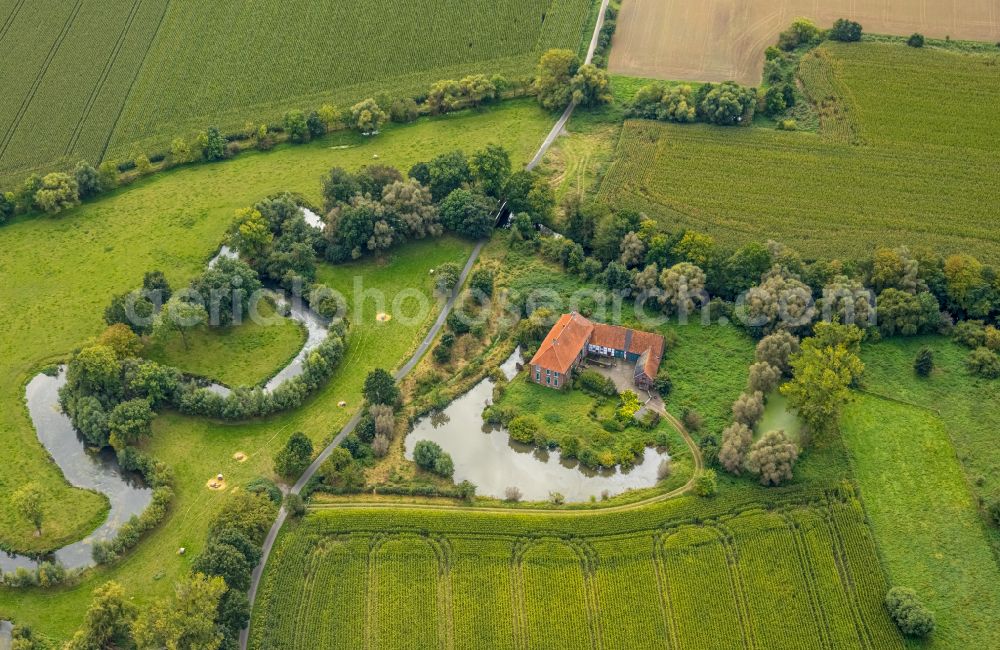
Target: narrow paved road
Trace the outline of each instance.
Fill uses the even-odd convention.
[[[411,357],[394,375],[397,381],[405,377],[416,365],[429,348],[440,331],[459,296],[462,288],[480,254],[485,243],[481,242],[475,245],[461,273],[455,289],[446,302],[434,323]],[[355,429],[362,416],[362,409],[359,408],[326,448],[324,448],[289,491],[298,495],[339,444]],[[286,509],[282,507],[264,542],[260,561],[253,572],[248,598],[252,612],[261,577],[277,537],[288,516]],[[247,648],[249,627],[241,632],[240,643],[242,650]]]
[[[430,330],[411,357],[394,375],[397,381],[406,376],[417,364],[433,342],[442,327],[483,247],[483,242],[475,246],[462,272],[454,294],[447,301]],[[251,614],[264,569],[277,537],[288,516],[287,511],[282,507],[265,540],[259,564],[254,570],[248,597]],[[291,489],[292,493],[298,494],[339,444],[353,431],[361,419],[362,413],[360,408],[333,440],[317,457]],[[539,164],[551,145],[562,132],[576,105],[571,103],[553,127],[526,168],[531,171]],[[597,46],[609,0],[602,0],[598,16],[584,63],[591,63]],[[240,650],[247,650],[249,626],[240,635]],[[700,470],[700,457],[695,446],[689,442],[695,454],[697,471]],[[668,495],[660,495],[642,503],[647,503],[680,493],[676,490]],[[678,491],[686,491],[690,486],[690,482]],[[681,426],[678,430],[690,441]]]
[[[532,170],[540,163],[550,147],[563,131],[577,104],[570,102],[559,119],[547,135],[539,149],[526,167],[528,171]],[[597,47],[601,29],[604,22],[604,16],[610,0],[603,0],[584,62],[587,64],[591,63]]]

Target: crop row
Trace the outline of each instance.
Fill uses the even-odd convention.
[[[788,507],[768,511],[746,510],[699,522],[681,521],[653,529],[590,537],[555,535],[543,525],[531,536],[484,532],[446,533],[427,528],[420,532],[395,529],[404,513],[368,512],[368,524],[382,529],[343,534],[327,532],[330,521],[346,513],[333,511],[314,514],[284,532],[269,563],[256,609],[251,636],[253,648],[312,647],[544,647],[771,648],[818,647],[901,648],[903,641],[880,605],[886,586],[863,514],[855,501]],[[447,513],[451,518],[464,519],[467,514]]]

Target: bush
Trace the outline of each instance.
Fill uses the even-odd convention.
[[[914,363],[914,369],[917,374],[922,377],[928,377],[932,371],[934,366],[933,353],[928,347],[922,347],[917,354]]]
[[[914,48],[922,48],[925,43],[925,38],[922,34],[918,33],[913,33],[907,40],[907,45]]]
[[[510,421],[508,428],[511,438],[519,442],[526,444],[533,444],[535,437],[539,430],[539,425],[537,421],[534,417],[526,415],[522,415],[516,417]]]
[[[449,454],[445,453],[438,444],[427,440],[422,440],[415,445],[413,454],[415,463],[422,469],[436,473],[442,476],[449,477],[453,474],[454,468],[453,462]]]
[[[904,635],[922,638],[931,634],[935,626],[934,614],[920,601],[915,591],[905,587],[893,587],[888,592],[885,598],[885,603],[890,615]]]
[[[594,370],[587,369],[581,372],[577,380],[577,384],[582,390],[599,395],[611,397],[617,396],[618,392],[613,381]]]
[[[695,481],[694,488],[695,494],[702,497],[710,497],[715,495],[717,491],[717,482],[716,475],[714,470],[708,469],[698,476]]]
[[[972,351],[967,361],[967,367],[972,374],[983,378],[992,379],[1000,378],[1000,358],[997,354],[985,347],[979,347]]]
[[[684,409],[682,416],[682,422],[687,430],[696,432],[701,429],[703,422],[703,418],[696,410],[690,409]]]
[[[862,26],[857,22],[841,18],[836,20],[828,35],[831,40],[846,42],[856,42],[861,40],[862,32]]]
[[[284,499],[284,504],[286,511],[294,517],[302,517],[306,512],[306,507],[301,495],[294,493],[288,493]]]
[[[247,484],[245,489],[252,494],[264,494],[276,505],[281,505],[283,496],[281,491],[273,481],[265,477],[258,477],[253,479]]]
[[[522,492],[518,487],[514,486],[510,486],[505,489],[505,495],[504,500],[510,502],[519,502],[522,498]]]
[[[984,321],[976,320],[970,320],[966,321],[962,321],[955,325],[952,331],[952,336],[955,341],[960,344],[973,349],[986,345],[986,331]]]

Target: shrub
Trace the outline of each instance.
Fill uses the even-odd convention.
[[[615,414],[616,419],[620,422],[628,424],[633,420],[636,413],[640,410],[641,406],[637,394],[630,390],[625,390],[619,397],[620,402]]]
[[[672,392],[672,380],[668,372],[664,369],[660,369],[654,381],[654,388],[661,397],[665,398]]]
[[[732,411],[735,421],[749,427],[753,427],[764,413],[764,402],[762,393],[758,391],[752,394],[742,393],[732,406]]]
[[[925,38],[922,34],[918,33],[913,33],[907,40],[907,45],[914,48],[922,48],[925,43]]]
[[[581,372],[577,380],[577,385],[585,391],[599,395],[611,397],[617,396],[618,392],[613,381],[594,370],[587,369]]]
[[[917,374],[922,377],[928,377],[932,371],[934,366],[933,353],[928,347],[922,347],[917,354],[914,363],[914,369]]]
[[[742,423],[735,422],[724,430],[722,436],[722,446],[719,452],[719,460],[725,470],[735,475],[739,475],[744,468],[744,463],[752,442],[752,432],[748,426]]]
[[[1000,378],[1000,358],[997,354],[985,347],[979,347],[972,351],[967,361],[967,366],[970,372],[977,376],[990,379]]]
[[[685,408],[682,417],[682,422],[689,431],[696,431],[700,430],[703,424],[703,417],[695,410]]]
[[[510,486],[505,489],[505,495],[504,500],[510,502],[519,502],[522,498],[522,492],[518,487],[514,486]]]
[[[296,493],[288,493],[284,499],[285,510],[295,517],[302,517],[306,512],[306,506],[301,496]]]
[[[283,496],[281,491],[273,481],[265,477],[258,477],[253,479],[247,484],[245,489],[252,494],[264,494],[276,505],[281,505]]]
[[[715,495],[717,491],[717,482],[716,475],[714,470],[708,469],[703,472],[696,478],[694,486],[695,494],[702,497],[710,497]]]
[[[983,321],[977,320],[962,321],[955,325],[952,331],[952,336],[955,341],[960,344],[973,349],[986,345],[986,330]]]
[[[905,587],[892,587],[885,596],[885,603],[890,615],[904,635],[923,638],[931,634],[935,626],[934,614],[920,601],[915,591]]]
[[[534,417],[526,415],[522,415],[516,417],[510,421],[508,428],[511,438],[519,442],[526,444],[532,444],[539,429],[539,425],[537,421]]]
[[[815,24],[806,19],[796,19],[788,29],[780,33],[778,43],[779,48],[786,51],[790,51],[801,45],[816,41],[820,38],[820,30]]]

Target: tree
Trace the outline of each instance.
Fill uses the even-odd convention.
[[[209,532],[210,536],[221,536],[224,531],[237,531],[256,544],[262,544],[265,536],[270,529],[277,512],[277,507],[266,494],[253,493],[248,491],[237,491],[227,496],[223,507],[211,522]]]
[[[440,222],[438,209],[433,203],[431,192],[417,180],[410,179],[405,181],[396,181],[384,188],[381,202],[385,213],[401,224],[407,237],[421,239],[429,236],[436,237],[443,233],[443,227]]]
[[[397,403],[401,397],[399,389],[392,375],[382,368],[377,368],[368,374],[365,380],[363,390],[363,395],[367,402],[372,405],[381,404],[393,405]]]
[[[274,458],[274,467],[277,474],[286,478],[294,478],[300,475],[311,463],[314,450],[312,441],[302,432],[295,432]]]
[[[469,287],[473,290],[484,296],[489,297],[493,296],[494,286],[494,274],[492,269],[483,267],[479,267],[473,272],[469,280]]]
[[[14,216],[16,206],[13,193],[5,193],[0,190],[0,225],[4,224],[8,220]]]
[[[170,153],[171,161],[175,164],[182,164],[191,161],[191,152],[190,145],[182,138],[175,138],[171,144]]]
[[[630,269],[640,265],[645,258],[646,245],[635,232],[628,232],[622,240],[620,246],[621,253],[619,259],[620,262]]]
[[[454,473],[454,465],[452,457],[447,453],[442,452],[435,461],[433,467],[433,472],[445,478],[451,478]]]
[[[764,102],[764,114],[771,117],[783,114],[787,107],[784,91],[784,85],[773,85],[766,90],[763,98]]]
[[[660,276],[660,287],[662,288],[661,301],[667,311],[685,316],[694,312],[696,305],[695,300],[703,301],[706,277],[701,268],[688,262],[682,262],[663,270]]]
[[[816,325],[815,335],[802,343],[801,350],[792,361],[793,379],[781,387],[781,391],[788,399],[790,405],[813,431],[821,432],[830,430],[836,423],[841,405],[850,397],[849,388],[857,382],[865,367],[857,355],[862,333],[856,327],[822,322]]]
[[[799,453],[797,446],[792,442],[788,440],[783,431],[779,430],[766,433],[751,446],[746,456],[746,468],[752,473],[759,476],[760,484],[779,486],[783,481],[790,480],[793,476],[792,472]]]
[[[914,590],[906,587],[893,587],[886,593],[885,604],[891,617],[904,635],[921,638],[929,636],[935,628],[935,618],[933,612],[922,603]]]
[[[224,579],[228,589],[244,592],[249,589],[251,574],[253,567],[243,553],[235,547],[226,543],[212,540],[192,564],[192,571],[207,576],[218,576]]]
[[[326,134],[327,130],[326,122],[321,117],[317,111],[311,111],[306,118],[306,125],[309,137],[312,138],[317,138]]]
[[[249,312],[251,299],[263,287],[256,271],[242,261],[233,259],[223,258],[192,282],[191,286],[201,297],[203,302],[207,307],[209,317],[208,324],[212,326],[227,326],[242,319],[243,315]]]
[[[496,144],[491,144],[473,153],[470,167],[483,192],[487,195],[499,199],[505,184],[511,173],[511,162],[509,154],[503,146]]]
[[[351,107],[352,124],[365,135],[369,135],[378,133],[379,128],[388,118],[387,113],[381,109],[374,99],[368,98]]]
[[[583,107],[592,107],[612,102],[608,73],[604,70],[592,64],[585,64],[580,66],[570,82],[572,101]]]
[[[124,324],[118,323],[106,328],[96,340],[96,345],[105,346],[113,350],[117,358],[121,360],[137,356],[142,347],[142,343],[136,334]]]
[[[489,236],[493,228],[493,202],[482,194],[471,190],[457,189],[448,194],[440,206],[441,221],[445,228],[471,239],[483,239]]]
[[[68,174],[57,172],[46,174],[34,196],[34,203],[37,208],[47,213],[54,214],[80,204],[79,189],[76,179]]]
[[[766,362],[756,362],[750,366],[748,377],[748,387],[751,393],[758,392],[766,395],[778,387],[782,378],[781,370],[774,366]]]
[[[139,154],[135,160],[135,169],[138,176],[145,176],[152,172],[152,166],[151,162],[146,154]]]
[[[414,121],[420,115],[420,111],[416,101],[412,98],[400,98],[393,101],[389,108],[389,114],[391,121],[398,123],[408,123]]]
[[[573,97],[572,81],[580,66],[580,62],[576,54],[567,49],[551,49],[542,55],[536,70],[534,86],[540,106],[548,110],[561,110],[569,104]]]
[[[801,45],[819,40],[821,32],[815,24],[807,19],[801,18],[793,22],[790,28],[780,33],[779,37],[778,46],[783,50],[788,51],[792,50]]]
[[[415,464],[424,469],[433,470],[434,464],[443,452],[440,445],[432,441],[423,440],[416,443],[413,453]]]
[[[735,421],[749,427],[753,427],[764,413],[764,401],[762,393],[758,392],[751,393],[753,394],[742,393],[732,405],[732,411]]]
[[[290,110],[284,114],[283,123],[285,131],[292,142],[299,143],[308,141],[310,136],[309,131],[304,113],[300,110]]]
[[[828,37],[832,40],[847,42],[856,42],[861,40],[862,32],[862,27],[860,23],[842,18],[835,20],[832,28],[828,31]]]
[[[230,231],[229,238],[230,244],[243,255],[249,259],[254,260],[260,258],[268,249],[271,245],[274,237],[268,223],[256,208],[243,208],[236,211],[236,219]]]
[[[925,377],[929,376],[933,370],[934,364],[933,351],[929,348],[925,346],[920,348],[914,361],[914,370],[918,376]]]
[[[887,338],[896,335],[909,336],[933,331],[939,322],[940,308],[936,298],[927,291],[915,295],[892,287],[884,289],[878,297],[877,306],[878,327],[881,334]]]
[[[111,348],[100,344],[81,349],[69,363],[67,371],[67,386],[70,391],[95,395],[106,407],[116,402],[122,391],[121,371],[116,354]]]
[[[450,295],[454,290],[460,277],[461,269],[458,264],[452,262],[448,262],[437,267],[434,274],[436,279],[435,287],[438,292],[443,295]]]
[[[372,450],[377,458],[382,458],[387,454],[390,444],[390,440],[386,436],[380,435],[376,435],[372,442]]]
[[[754,106],[756,102],[756,94],[754,90],[740,85],[734,82],[725,82],[720,84],[705,84],[709,89],[698,106],[698,113],[707,122],[719,125],[735,125],[744,121],[748,122],[752,119]]]
[[[41,536],[44,517],[43,493],[39,484],[33,482],[24,485],[15,491],[11,499],[11,505],[18,514],[34,526],[37,535]]]
[[[213,126],[208,128],[200,139],[202,143],[202,155],[205,160],[210,161],[217,161],[226,158],[226,141],[217,127]]]
[[[907,40],[907,45],[914,48],[922,48],[925,43],[925,38],[922,34],[918,33],[913,33]]]
[[[369,412],[374,422],[376,435],[380,435],[389,439],[393,438],[395,431],[395,415],[392,406],[387,404],[374,404],[370,407]]]
[[[990,283],[984,275],[984,267],[982,263],[972,256],[959,254],[950,256],[944,260],[944,273],[948,297],[952,311],[963,312],[973,318],[981,318],[987,316],[993,308]]]
[[[743,469],[747,453],[751,447],[753,435],[751,429],[744,424],[737,422],[723,430],[722,437],[722,443],[719,453],[719,461],[725,470],[735,475],[740,475]]]
[[[337,204],[350,202],[361,189],[360,184],[351,173],[339,167],[333,167],[323,179],[323,192],[325,209],[328,211],[334,208]]]
[[[755,361],[766,363],[779,369],[784,376],[791,373],[791,360],[800,350],[799,339],[786,331],[778,331],[761,339],[758,343],[755,350]]]
[[[322,119],[328,131],[333,129],[339,124],[343,117],[341,111],[333,105],[325,104],[321,106],[318,112],[320,119]]]
[[[430,188],[433,200],[439,202],[464,184],[473,181],[473,176],[467,158],[460,150],[454,150],[435,157],[427,165],[427,180],[417,179]],[[411,172],[411,177],[416,177]]]
[[[97,587],[94,591],[93,598],[86,614],[83,626],[72,638],[64,650],[102,650],[106,648],[130,648],[132,641],[131,627],[139,609],[125,597],[124,590],[120,584],[112,581]]]
[[[186,301],[179,297],[172,297],[155,317],[153,325],[153,333],[155,337],[164,340],[173,333],[180,334],[185,350],[190,349],[187,336],[190,329],[207,322],[208,316],[206,309],[202,305]]]
[[[202,574],[196,573],[176,584],[173,596],[159,600],[141,610],[133,626],[133,637],[138,648],[161,648],[193,650],[216,650],[222,639],[222,634],[216,626],[216,619],[219,603],[227,588],[222,577],[207,577]]]
[[[79,161],[76,166],[73,173],[78,189],[78,194],[80,199],[86,199],[94,197],[102,191],[100,176],[97,170],[88,161]]]
[[[155,415],[148,401],[144,399],[132,399],[117,404],[108,415],[109,442],[118,451],[135,444],[138,440],[152,434],[152,421]]]
[[[684,123],[693,122],[697,119],[697,112],[693,89],[688,85],[675,86],[668,88],[662,82],[654,82],[640,88],[627,109],[627,114],[636,117]]]

